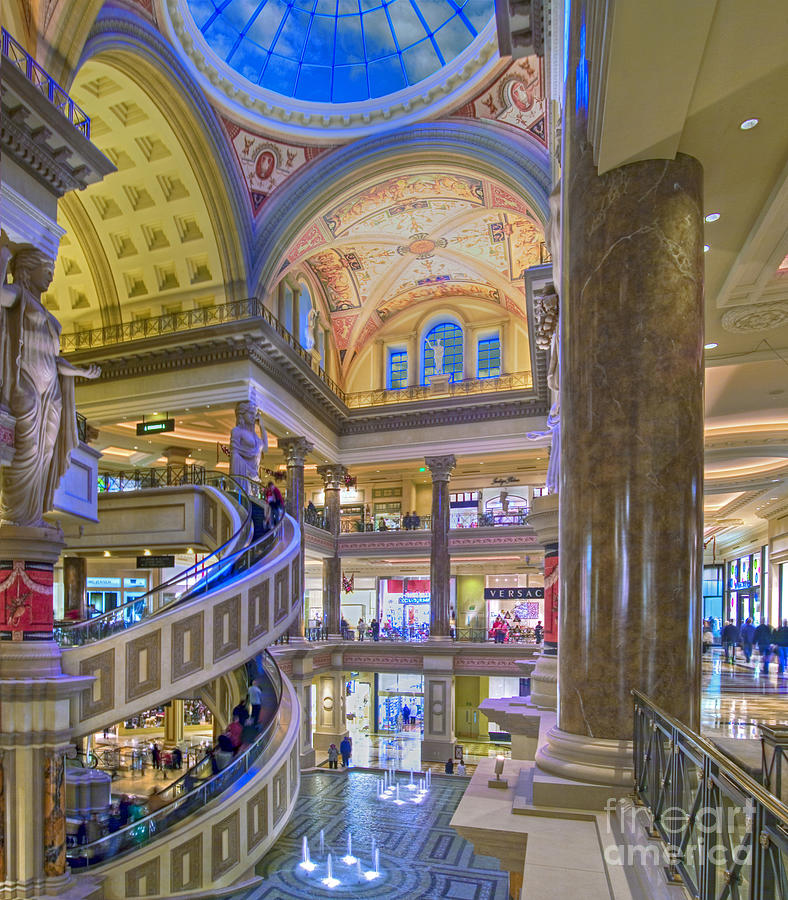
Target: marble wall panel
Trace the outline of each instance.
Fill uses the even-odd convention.
[[[274,777],[273,782],[273,822],[274,828],[280,822],[286,810],[287,804],[287,762],[284,762]]]
[[[83,721],[94,716],[109,712],[114,708],[115,696],[115,652],[113,648],[82,660],[80,664],[80,675],[85,676],[91,675],[96,677],[98,682],[82,691],[80,698],[80,720]]]
[[[131,640],[126,647],[126,701],[129,702],[140,698],[153,691],[159,690],[161,686],[161,628],[153,632]]]
[[[269,792],[268,785],[264,785],[247,803],[247,852],[251,852],[257,845],[267,837],[269,832],[268,809],[268,798]]]
[[[170,855],[170,889],[174,892],[189,890],[196,890],[200,888],[202,879],[202,850],[203,846],[202,835],[199,834],[173,848]]]
[[[203,505],[203,520],[202,525],[203,529],[207,534],[216,539],[217,533],[217,506],[216,501],[211,498],[206,496]]]
[[[204,664],[204,613],[201,611],[182,620],[173,622],[171,632],[171,681],[174,682],[202,669]]]
[[[130,898],[156,896],[160,893],[160,859],[155,857],[125,873],[125,897]]]
[[[213,881],[218,879],[240,861],[240,810],[236,809],[233,813],[214,825],[212,829],[212,858],[211,863]]]
[[[289,572],[286,567],[276,573],[274,587],[274,619],[276,625],[288,615],[290,606],[289,587]]]
[[[270,628],[269,613],[270,581],[266,579],[248,590],[248,624],[247,633],[248,643],[252,642],[267,632]]]
[[[241,624],[241,595],[238,594],[216,604],[213,611],[213,662],[215,663],[229,655],[240,650]]]

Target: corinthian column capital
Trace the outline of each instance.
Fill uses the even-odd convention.
[[[343,465],[339,464],[330,464],[317,467],[317,472],[323,480],[325,489],[332,490],[330,489],[339,490],[344,486],[344,479],[348,472],[347,468]]]
[[[433,483],[441,481],[449,481],[451,477],[451,472],[456,466],[456,460],[455,455],[451,454],[445,456],[425,457],[425,462],[431,473]]]
[[[304,437],[295,437],[279,439],[278,444],[279,448],[284,452],[286,461],[288,465],[304,465],[306,457],[313,449],[313,445]]]

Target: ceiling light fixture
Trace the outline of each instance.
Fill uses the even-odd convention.
[[[705,220],[707,223],[711,223],[715,222],[719,220],[722,214],[716,213],[711,213],[705,216]]]
[[[704,345],[704,349],[709,350],[710,350],[714,349],[718,347],[718,343],[716,342],[709,342]]]
[[[740,129],[745,131],[750,130],[758,125],[759,121],[758,117],[754,117],[743,120],[740,125]]]

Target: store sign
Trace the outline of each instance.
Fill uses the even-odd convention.
[[[149,556],[138,556],[136,559],[136,565],[138,569],[143,568],[172,568],[175,564],[175,555],[159,555],[157,556],[151,555]]]
[[[121,579],[116,577],[88,577],[86,580],[86,587],[89,589],[120,589],[121,585]]]
[[[147,577],[125,577],[123,583],[125,588],[147,588]]]
[[[399,596],[398,598],[398,602],[404,605],[426,604],[430,603],[430,593],[407,593]]]
[[[484,588],[484,600],[526,600],[543,599],[544,595],[544,587],[517,587],[515,588]]]
[[[175,429],[175,419],[167,419],[136,423],[136,432],[138,436],[142,436],[152,434],[168,432],[173,432]]]

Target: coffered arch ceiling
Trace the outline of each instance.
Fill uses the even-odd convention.
[[[288,250],[281,275],[306,270],[320,283],[330,313],[333,337],[346,371],[354,356],[385,323],[415,305],[458,297],[473,297],[498,307],[499,315],[525,318],[524,271],[547,260],[543,225],[531,203],[495,179],[476,174],[470,169],[423,163],[365,181],[324,207],[304,228]]]

